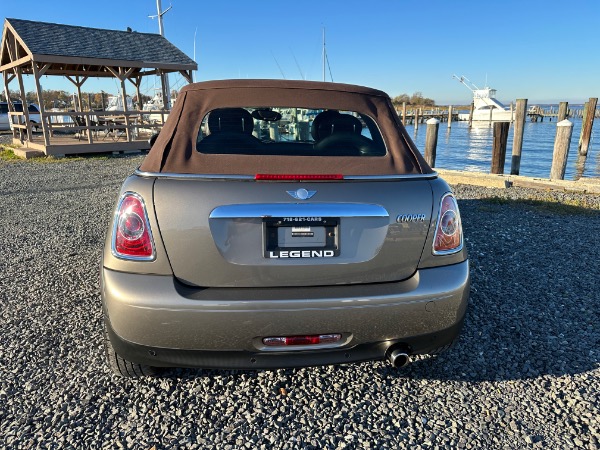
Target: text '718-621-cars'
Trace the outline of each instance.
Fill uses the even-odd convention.
[[[168,120],[141,166],[124,181],[107,235],[101,266],[101,280],[107,360],[114,372],[131,377],[155,374],[159,367],[258,369],[320,365],[387,359],[396,367],[406,365],[411,355],[439,353],[459,336],[469,296],[469,270],[458,205],[448,185],[429,167],[403,128],[387,94],[377,90],[344,84],[282,80],[226,80],[192,84],[184,87]]]

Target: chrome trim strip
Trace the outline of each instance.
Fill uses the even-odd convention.
[[[211,219],[265,218],[268,217],[382,217],[386,218],[389,217],[388,211],[380,205],[372,204],[349,203],[271,203],[269,204],[239,204],[219,206],[212,211],[209,217]]]
[[[143,177],[169,178],[178,179],[203,179],[226,180],[243,180],[254,181],[256,176],[250,175],[221,174],[190,174],[146,172],[141,171],[137,168],[134,173],[135,175]]]
[[[376,181],[385,180],[391,180],[414,179],[434,179],[439,176],[437,172],[434,172],[430,174],[415,174],[393,175],[352,175],[344,176],[344,180]]]
[[[247,181],[255,181],[255,175],[225,174],[190,174],[168,173],[146,172],[136,169],[134,174],[141,177],[152,177],[161,178],[184,179],[226,180]],[[343,180],[335,181],[373,181],[422,179],[426,180],[438,178],[438,173],[434,172],[430,174],[416,174],[394,175],[346,175]],[[297,183],[297,180],[290,180],[288,181],[280,180],[277,182],[288,182]],[[308,180],[305,182],[324,182],[321,180]],[[266,181],[260,180],[260,182],[273,182],[271,181]]]

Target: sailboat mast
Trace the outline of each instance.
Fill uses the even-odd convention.
[[[169,82],[169,78],[167,73],[161,73],[162,82],[164,87],[163,104],[163,109],[170,110],[170,104],[171,98]],[[163,16],[171,7],[164,11],[162,11],[161,0],[157,0],[157,16],[159,27],[159,34],[164,37]]]

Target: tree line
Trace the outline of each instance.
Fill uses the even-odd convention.
[[[424,97],[421,92],[417,91],[410,96],[405,93],[392,98],[392,102],[395,107],[401,107],[403,103],[413,106],[435,106],[435,101],[432,99]]]

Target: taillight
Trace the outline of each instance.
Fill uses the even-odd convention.
[[[127,192],[122,197],[119,203],[115,214],[112,237],[112,252],[114,256],[124,259],[148,261],[154,259],[155,255],[153,241],[146,210],[143,200],[138,194],[131,192]]]
[[[459,210],[456,200],[452,194],[448,193],[442,198],[437,222],[436,231],[434,236],[433,253],[436,255],[441,255],[455,253],[461,250],[463,246],[462,228]]]

